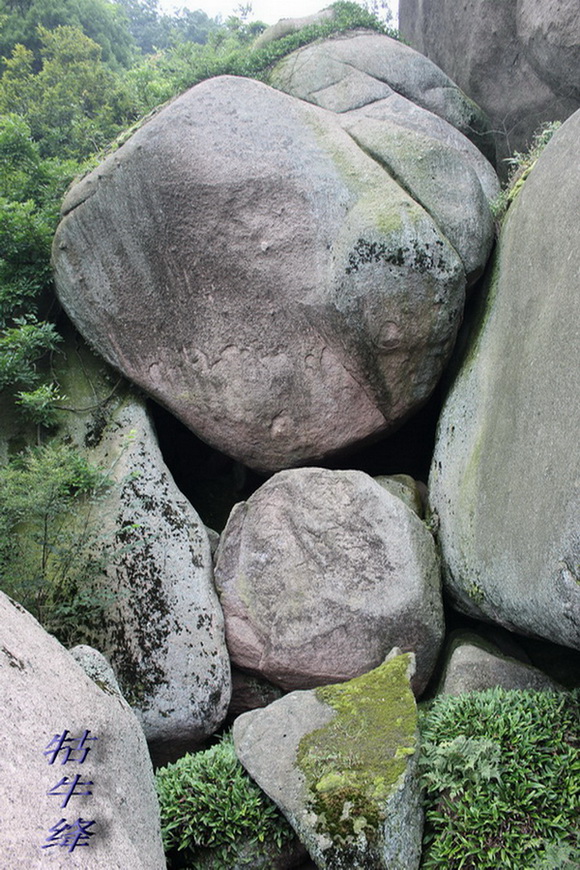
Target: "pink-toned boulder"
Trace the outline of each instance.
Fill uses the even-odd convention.
[[[394,429],[426,400],[436,383],[453,346],[463,307],[466,277],[462,260],[435,219],[343,130],[336,115],[252,80],[219,76],[195,86],[150,120],[123,146],[68,193],[53,250],[57,288],[63,306],[90,344],[112,365],[145,390],[211,445],[257,470],[275,470],[319,459]]]
[[[430,677],[443,635],[443,620],[438,559],[431,534],[410,508],[362,472],[308,468],[278,473],[233,511],[221,539],[216,566],[216,581],[226,621],[226,639],[233,662],[240,668],[263,677],[285,689],[305,688],[351,679],[379,665],[393,646],[416,652],[417,664],[414,687],[420,693]]]

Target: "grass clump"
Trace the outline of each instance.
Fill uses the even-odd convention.
[[[535,133],[530,148],[525,152],[514,152],[513,156],[505,160],[510,169],[508,179],[504,188],[498,195],[491,204],[492,213],[497,225],[501,223],[508,209],[519,193],[539,157],[554,134],[561,126],[561,121],[553,121],[542,125]]]
[[[564,693],[496,690],[438,697],[421,715],[422,761],[426,817],[422,869],[476,870],[569,870],[580,865],[580,690]]]
[[[274,846],[281,850],[294,836],[292,830],[275,805],[248,776],[236,756],[231,735],[226,735],[218,744],[203,752],[185,755],[176,762],[158,770],[156,774],[156,784],[160,802],[163,843],[171,867],[224,869],[245,864],[253,867],[264,866],[260,858],[260,853],[269,851]],[[248,851],[248,843],[255,847]]]

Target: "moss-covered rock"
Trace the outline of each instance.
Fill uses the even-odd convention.
[[[411,870],[419,866],[422,817],[416,767],[417,716],[409,679],[413,656],[396,655],[374,670],[351,681],[304,692],[294,692],[265,709],[244,714],[234,724],[234,743],[239,758],[264,791],[278,804],[293,826],[319,868],[342,870],[388,868],[392,870]]]

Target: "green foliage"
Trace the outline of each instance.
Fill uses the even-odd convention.
[[[40,52],[40,68],[36,70],[32,51],[21,45],[15,47],[10,58],[6,60],[4,73],[0,81],[0,112],[18,114],[24,118],[42,157],[72,158],[81,160],[102,148],[128,124],[139,115],[140,107],[134,105],[131,94],[123,84],[121,77],[106,66],[101,60],[101,47],[78,28],[66,25],[50,30],[39,26]]]
[[[39,376],[36,370],[35,364],[46,352],[55,348],[60,338],[53,324],[46,322],[40,322],[29,316],[15,319],[13,326],[4,330],[0,337],[0,389],[13,384],[19,384],[23,387],[30,388],[34,387],[37,383]]]
[[[0,329],[12,325],[15,318],[25,315],[36,315],[42,298],[49,298],[52,292],[52,281],[50,269],[50,252],[52,239],[58,218],[60,201],[66,188],[80,167],[78,163],[54,158],[42,160],[38,146],[32,139],[30,128],[23,118],[15,114],[0,115],[0,203],[3,219],[0,223]]]
[[[94,507],[111,485],[104,471],[91,465],[71,447],[58,442],[50,442],[45,445],[29,449],[0,469],[0,573],[3,591],[18,601],[65,644],[85,641],[93,625],[101,616],[106,596],[93,590],[92,583],[103,570],[106,550],[103,546],[103,531],[95,524]]]
[[[510,166],[510,173],[504,188],[490,205],[495,222],[501,223],[508,209],[517,196],[539,157],[550,140],[561,125],[560,120],[543,124],[534,135],[531,146],[527,152],[514,152],[513,156],[504,160]]]
[[[64,401],[66,397],[60,393],[56,383],[44,383],[33,389],[19,391],[16,395],[16,403],[22,410],[25,417],[38,426],[51,427],[57,422],[59,407],[58,403]],[[41,324],[40,328],[53,326],[50,324]]]
[[[0,225],[0,391],[10,392],[26,415],[36,422],[48,425],[52,422],[55,402],[60,399],[55,385],[43,384],[38,364],[45,354],[55,349],[60,339],[55,326],[40,317],[52,302],[52,277],[50,267],[50,252],[52,239],[58,218],[60,200],[66,188],[81,165],[73,161],[63,161],[56,158],[41,159],[38,144],[32,140],[30,128],[23,118],[15,114],[0,115],[0,206],[4,217]]]
[[[473,738],[460,734],[452,740],[447,740],[440,743],[424,742],[421,748],[421,766],[424,784],[432,791],[447,792],[452,799],[468,787],[475,787],[495,780],[500,781],[500,748],[498,744],[486,738]]]
[[[82,33],[99,45],[104,62],[113,69],[128,68],[134,60],[135,44],[130,32],[126,14],[121,5],[107,0],[0,0],[0,12],[3,22],[0,38],[0,55],[7,59],[18,44],[32,52],[34,67],[39,67],[42,44],[41,30],[53,31],[62,26],[69,26]]]
[[[275,806],[249,777],[236,757],[231,736],[226,736],[220,743],[205,751],[193,755],[189,754],[157,771],[156,782],[160,803],[163,840],[168,857],[180,853],[189,868],[202,865],[219,870],[232,867],[240,856],[241,840],[267,845],[274,843],[280,848],[293,837],[292,830]]]
[[[187,43],[178,44],[174,49],[155,61],[155,68],[158,76],[171,85],[174,93],[178,93],[208,78],[221,75],[233,75],[267,80],[267,72],[270,67],[286,55],[306,44],[360,27],[368,28],[394,36],[398,35],[382,23],[370,12],[355,3],[342,1],[334,4],[335,16],[333,20],[310,25],[257,49],[252,48],[252,42],[258,31],[254,24],[247,24],[235,17],[229,18],[224,28],[211,34],[206,45]]]
[[[578,866],[580,858],[580,691],[557,693],[493,689],[483,692],[437,698],[421,717],[423,755],[421,763],[426,791],[426,822],[422,865],[423,869],[470,870],[518,870],[535,867],[550,868]]]

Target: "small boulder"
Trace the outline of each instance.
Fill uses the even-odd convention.
[[[257,38],[253,44],[253,49],[259,49],[272,42],[282,38],[313,24],[319,24],[333,20],[335,17],[335,10],[330,6],[316,13],[310,15],[293,18],[282,18],[276,23],[266,28]]]
[[[560,687],[549,677],[536,668],[515,659],[502,655],[478,636],[470,634],[462,634],[451,640],[443,675],[437,694],[457,695],[473,691],[480,691],[494,687],[500,687],[509,690],[557,691]]]
[[[0,592],[0,732],[2,751],[0,854],[3,870],[86,867],[96,870],[161,870],[165,865],[153,771],[141,725],[122,697],[90,679],[70,654],[21,607]]]
[[[424,516],[424,494],[422,489],[425,485],[420,482],[415,481],[411,476],[404,474],[397,475],[379,475],[373,479],[389,492],[402,500],[421,520]]]
[[[71,655],[84,671],[100,688],[113,694],[117,694],[122,697],[122,693],[112,668],[106,658],[97,649],[85,644],[80,644],[68,649]]]
[[[319,869],[354,870],[371,867],[375,870],[415,870],[420,863],[422,826],[421,792],[417,774],[417,716],[414,698],[409,683],[412,655],[397,655],[369,673],[343,684],[290,694],[266,708],[244,714],[236,720],[233,731],[236,753],[250,774],[287,817]]]
[[[437,555],[432,535],[409,507],[362,472],[306,468],[281,472],[271,478],[244,503],[236,505],[220,540],[215,577],[224,613],[228,647],[233,663],[243,670],[262,676],[285,690],[310,687],[349,679],[376,667],[394,645],[416,653],[418,667],[413,686],[420,694],[431,675],[443,636],[443,616]]]

